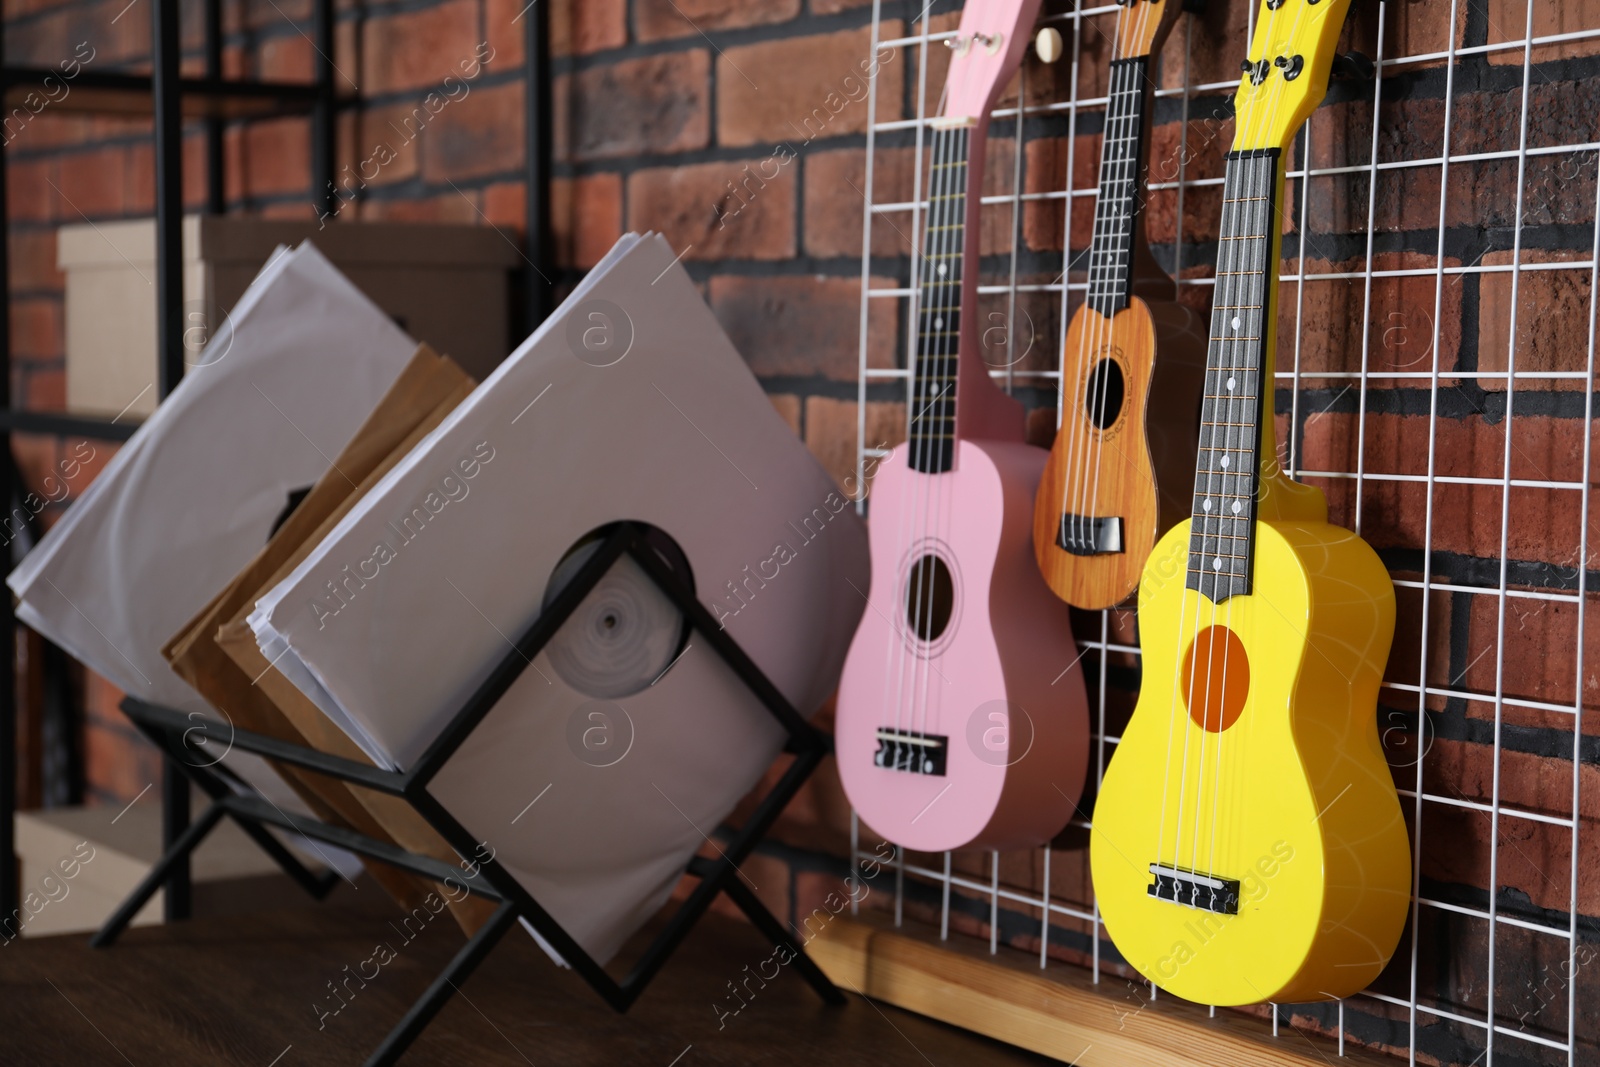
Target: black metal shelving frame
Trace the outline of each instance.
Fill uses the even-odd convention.
[[[226,211],[223,133],[228,120],[309,114],[313,187],[324,210],[333,208],[337,110],[360,105],[360,98],[337,93],[334,63],[335,0],[312,0],[313,79],[309,84],[223,79],[222,0],[204,0],[204,76],[182,77],[179,0],[150,0],[152,48],[150,74],[81,71],[75,79],[72,110],[153,115],[157,251],[158,395],[164,399],[179,382],[184,368],[182,225],[184,210],[182,159],[183,124],[187,118],[204,119],[206,132],[206,211],[215,215]],[[548,5],[534,3],[524,18],[526,53],[526,271],[520,285],[527,329],[543,320],[555,301],[549,215],[551,160],[551,82]],[[12,433],[72,436],[111,441],[126,441],[137,426],[67,413],[18,411],[12,409],[6,145],[0,139],[0,296],[0,432],[6,462],[0,462],[0,500],[8,510],[25,489],[12,456]],[[17,789],[17,687],[15,641],[18,621],[10,592],[0,596],[0,631],[12,637],[0,659],[0,917],[10,917],[19,907],[20,889],[15,844]],[[181,762],[168,757],[162,774],[163,840],[172,861],[163,866],[164,912],[168,922],[189,917],[192,898],[188,852],[174,847],[190,836],[190,781]],[[0,16],[0,100],[8,101],[52,71],[4,64],[4,19]]]
[[[844,1004],[844,996],[805,952],[803,946],[740,879],[738,869],[785,806],[832,749],[831,739],[804,719],[649,544],[646,528],[624,521],[614,525],[591,558],[530,625],[412,767],[402,772],[385,770],[130,698],[122,706],[138,728],[212,800],[208,808],[183,832],[90,942],[98,948],[112,944],[131,920],[224,816],[231,818],[313,896],[322,898],[337,879],[331,871],[319,876],[306,869],[268,831],[269,827],[300,834],[448,885],[452,883],[499,905],[491,918],[475,932],[367,1060],[366,1067],[385,1067],[398,1059],[516,920],[526,920],[615,1011],[627,1011],[717,896],[723,892],[775,946],[786,948],[798,973],[828,1004]],[[685,870],[700,881],[664,922],[621,980],[615,979],[509,874],[493,855],[482,856],[482,845],[429,790],[429,783],[490,712],[611,567],[627,554],[674,604],[697,636],[718,654],[786,733],[790,764],[713,859],[697,855]],[[406,800],[466,861],[459,867],[312,818],[288,815],[270,801],[233,791],[198,746],[206,739]]]

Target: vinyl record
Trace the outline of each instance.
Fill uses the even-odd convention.
[[[682,614],[631,557],[619,558],[543,649],[557,673],[572,688],[595,699],[614,700],[634,694],[651,685],[670,665],[680,650],[685,627]],[[600,538],[584,540],[561,560],[553,573],[543,600],[546,609],[602,544]]]

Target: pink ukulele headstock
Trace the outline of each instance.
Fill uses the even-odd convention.
[[[944,42],[954,51],[948,72],[946,99],[942,114],[944,118],[977,120],[987,113],[1011,76],[1018,69],[1038,14],[1041,0],[968,0],[964,7],[957,37]]]

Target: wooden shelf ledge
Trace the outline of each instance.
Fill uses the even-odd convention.
[[[1139,996],[1121,978],[1094,984],[1086,970],[1059,963],[1041,972],[1036,959],[1006,948],[997,956],[963,938],[946,942],[915,936],[875,916],[836,917],[807,946],[807,951],[840,987],[1080,1067],[1329,1067],[1393,1067],[1395,1060],[1353,1048],[1341,1059],[1335,1042],[1285,1026],[1275,1039],[1267,1022],[1226,1011],[1211,1019],[1207,1009],[1164,995],[1153,1002]]]

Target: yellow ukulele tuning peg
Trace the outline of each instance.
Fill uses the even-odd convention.
[[[1053,27],[1044,27],[1037,32],[1035,40],[1035,50],[1039,59],[1046,64],[1052,64],[1059,60],[1063,53],[1063,40],[1059,31]]]

